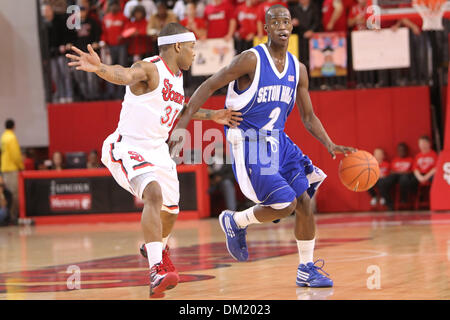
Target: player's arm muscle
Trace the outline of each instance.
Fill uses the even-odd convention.
[[[296,102],[299,109],[302,121],[308,131],[326,147],[329,148],[333,144],[321,122],[314,112],[308,89],[309,83],[308,76],[306,68],[303,64],[300,64],[300,77],[297,89],[297,93]]]
[[[126,68],[119,65],[111,65],[101,64],[98,69],[95,73],[100,77],[109,82],[119,85],[132,85],[138,82],[143,81],[148,81],[151,73],[152,63],[142,61],[138,61],[129,68]]]

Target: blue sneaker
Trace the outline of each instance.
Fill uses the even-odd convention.
[[[324,265],[324,260],[320,259],[313,262],[315,263],[310,262],[306,264],[301,264],[298,266],[296,283],[298,287],[303,287],[307,286],[312,287],[333,287],[333,282],[329,277],[328,279],[329,274],[322,269]],[[316,266],[316,263],[320,261],[322,262],[322,266]],[[326,276],[319,272],[319,270],[323,272]]]
[[[219,216],[219,221],[222,229],[226,236],[226,242],[227,248],[231,256],[235,259],[239,261],[248,261],[248,251],[246,241],[246,228],[240,228],[236,223],[233,216],[234,215],[234,211],[224,210]]]

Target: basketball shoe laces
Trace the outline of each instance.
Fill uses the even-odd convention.
[[[322,278],[326,277],[324,275],[320,273],[320,271],[324,273],[325,275],[329,276],[329,274],[323,270],[325,263],[323,259],[319,259],[315,261],[311,269],[311,275],[315,278]],[[322,262],[322,264],[320,267],[315,265],[319,262]]]
[[[247,247],[246,244],[246,232],[247,228],[239,228],[238,226],[238,231],[236,232],[236,236],[237,236],[240,248],[242,249]]]
[[[169,248],[167,245],[164,251],[163,249],[162,262],[162,264],[167,268],[165,269],[169,272],[171,272],[175,271],[175,267],[172,263],[171,258],[170,260]]]
[[[150,271],[150,274],[152,278],[156,276],[159,272],[164,271],[168,272],[167,268],[164,264],[160,263],[158,263],[153,266]]]

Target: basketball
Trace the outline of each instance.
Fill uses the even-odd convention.
[[[343,159],[341,161],[339,167],[339,177],[342,183],[351,191],[360,192],[368,190],[375,185],[379,177],[379,166],[377,161],[373,155],[366,151],[360,150],[348,155]]]

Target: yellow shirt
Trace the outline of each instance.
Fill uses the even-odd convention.
[[[15,134],[13,130],[6,129],[4,133],[2,134],[1,139],[1,172],[7,172],[23,170],[24,166],[21,152],[19,144]]]

